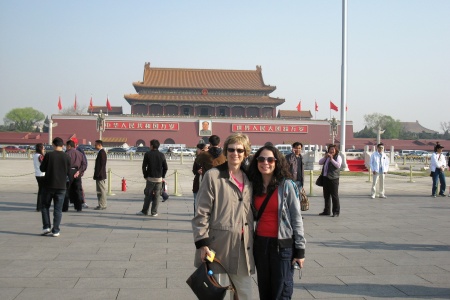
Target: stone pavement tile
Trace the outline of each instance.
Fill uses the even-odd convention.
[[[312,283],[308,284],[301,284],[315,299],[334,299],[347,298],[372,296],[376,297],[397,298],[406,296],[406,294],[399,290],[395,287],[389,285],[367,284],[361,284],[343,285],[320,283]]]
[[[117,297],[117,300],[142,299],[174,299],[193,300],[198,299],[186,284],[186,287],[178,289],[154,288],[138,288],[134,289],[128,288],[121,288]]]
[[[10,300],[17,299],[16,297],[22,292],[23,288],[10,288],[4,287],[6,288],[0,288],[0,299],[5,300]],[[34,299],[36,299],[35,297]]]
[[[364,268],[359,266],[355,267],[325,267],[327,268],[319,267],[311,267],[309,264],[309,256],[306,262],[305,268],[302,270],[303,276],[307,277],[310,276],[317,276],[315,277],[323,276],[329,274],[333,274],[334,276],[343,275],[352,275],[359,276],[372,275],[374,274]],[[295,274],[297,275],[297,271]]]
[[[324,256],[320,258],[315,260],[318,264],[324,267],[328,267],[351,266],[364,266],[362,267],[369,266],[393,266],[393,264],[381,258],[373,258],[369,257],[365,259],[364,258],[358,259],[346,259],[341,256],[333,255],[329,255],[328,257]]]
[[[450,289],[450,273],[437,274],[435,273],[432,274],[428,273],[418,273],[420,274],[416,274],[429,282],[433,283],[431,284],[436,284],[438,285],[443,284],[441,285],[447,284]],[[450,293],[449,296],[450,298]]]
[[[0,268],[0,278],[15,277],[36,277],[45,269],[41,266],[30,266],[28,265],[20,267],[15,265],[10,265]]]
[[[145,266],[141,266],[140,268],[133,268],[127,269],[124,278],[146,278],[159,277],[174,278],[178,278],[183,282],[196,270],[192,264],[191,268],[170,268],[163,269],[149,268]]]
[[[57,278],[70,278],[74,277],[79,278],[85,277],[90,278],[123,278],[126,270],[118,268],[58,268],[48,268],[38,275],[39,278],[50,278],[48,277]]]
[[[4,259],[0,259],[0,267],[3,267],[11,264],[11,262],[15,261],[11,259],[11,260]],[[0,252],[0,253],[4,253],[2,252]]]
[[[449,272],[445,270],[433,265],[419,265],[415,265],[401,266],[393,266],[389,267],[383,266],[384,267],[372,266],[367,266],[363,268],[375,275],[397,275],[414,274],[419,276],[423,278],[423,274],[431,273],[432,274],[444,274]]]
[[[450,272],[450,264],[449,264],[450,262],[447,261],[447,262],[443,264],[439,264],[438,267]]]
[[[152,269],[166,269],[167,265],[166,261],[159,260],[157,261],[148,262],[144,261],[91,261],[87,268],[109,268],[107,267],[114,268],[125,269],[146,268],[150,266],[150,264]]]
[[[76,284],[75,289],[87,289],[98,288],[102,289],[119,288],[119,289],[126,288],[150,288],[159,289],[166,288],[166,278],[162,277],[156,277],[152,278],[91,278],[80,278]]]
[[[31,278],[15,277],[13,278],[0,278],[0,288],[9,287],[25,288],[29,287],[52,288],[56,286],[60,288],[73,288],[77,282],[79,278]]]
[[[349,276],[341,275],[337,276],[341,281],[348,285],[355,284],[412,284],[419,285],[428,283],[427,281],[420,277],[416,275],[403,274],[399,274],[389,275],[384,274],[382,275],[371,275],[361,276],[363,275],[355,276]]]
[[[420,259],[430,258],[443,259],[450,257],[449,256],[450,249],[445,251],[433,251],[432,248],[428,248],[428,250],[426,251],[408,251],[408,254],[411,255]]]
[[[450,288],[449,284],[437,285],[429,283],[430,284],[418,285],[399,285],[395,284],[394,287],[401,291],[409,296],[417,297],[422,296],[428,296],[428,297],[432,296],[437,297],[438,295],[440,299],[450,299]]]
[[[128,261],[130,258],[130,254],[127,253],[123,254],[105,254],[107,255],[91,254],[80,253],[76,254],[61,254],[56,257],[55,261],[79,260],[83,261],[88,260],[94,261],[98,260],[117,261]]]
[[[13,252],[3,252],[2,254],[2,258],[5,259],[12,259],[17,260],[15,259],[22,260],[55,260],[59,253],[55,253],[51,251],[43,252],[45,253],[40,253],[34,252],[29,249],[28,250],[28,251],[24,253],[19,253],[17,254]]]
[[[55,261],[40,261],[20,260],[15,260],[9,265],[16,267],[27,267],[27,266],[31,268],[85,268],[89,265],[90,261],[72,261],[68,260],[63,262],[59,262],[55,263]]]
[[[22,291],[18,297],[13,300],[34,300],[38,299],[55,300],[77,300],[81,299],[86,300],[115,300],[120,289],[94,289],[96,288],[88,289],[64,289],[58,286],[55,288],[27,288]]]
[[[151,251],[147,250],[149,249],[141,248],[122,248],[102,247],[96,252],[99,254],[118,254],[120,253],[125,254],[127,253],[133,255],[149,255],[150,252],[154,257],[155,256],[164,255],[168,252],[166,248],[152,248]]]

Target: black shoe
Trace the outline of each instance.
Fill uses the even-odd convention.
[[[332,217],[339,217],[339,213],[333,213]]]
[[[439,196],[443,197],[447,196],[444,194],[439,194]]]
[[[318,214],[321,216],[328,216],[331,214],[329,213],[324,211],[324,212]]]

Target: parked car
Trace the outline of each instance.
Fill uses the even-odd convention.
[[[144,154],[149,151],[150,151],[150,147],[144,146],[140,146],[142,147],[137,147],[136,151],[134,152],[137,154]]]
[[[108,153],[125,153],[128,151],[124,148],[116,147],[117,148],[112,148],[108,150]]]
[[[17,146],[13,146],[9,145],[11,146],[7,146],[3,148],[6,152],[13,153],[24,153],[27,151],[24,149],[22,149]]]
[[[195,156],[195,152],[190,149],[182,148],[184,149],[173,149],[172,152],[173,150],[173,155],[174,155],[178,156],[182,154],[184,156]]]
[[[92,145],[82,144],[78,145],[79,149],[80,148],[84,151],[97,151]]]

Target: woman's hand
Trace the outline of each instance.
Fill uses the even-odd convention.
[[[305,259],[305,258],[300,259],[298,258],[294,258],[292,261],[292,265],[295,265],[297,262],[299,266],[301,268],[303,268],[304,263]]]
[[[208,247],[206,246],[204,246],[200,248],[200,257],[202,262],[205,262],[206,260],[206,256],[210,256],[211,254],[211,253]]]

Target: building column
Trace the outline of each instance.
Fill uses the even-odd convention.
[[[147,107],[147,115],[150,115],[150,104],[148,104]]]
[[[162,114],[164,117],[165,113],[165,105],[162,105]]]
[[[247,110],[248,106],[244,106],[244,117],[247,118]]]
[[[214,115],[216,118],[217,114],[217,105],[214,105]]]
[[[259,116],[262,117],[262,106],[260,106],[259,109]]]
[[[193,116],[196,116],[196,105],[193,105]]]
[[[233,106],[229,106],[229,112],[230,110],[229,116],[232,117],[232,110]]]
[[[179,106],[178,104],[178,116],[180,116],[181,108],[180,104]]]

